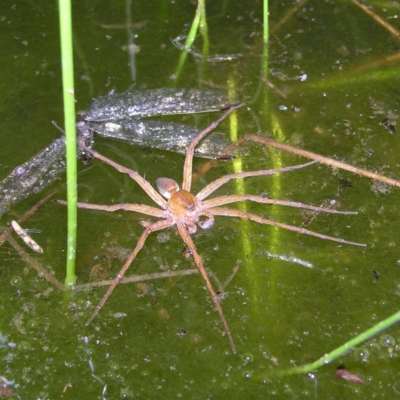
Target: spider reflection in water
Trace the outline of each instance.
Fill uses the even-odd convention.
[[[268,175],[302,168],[316,163],[316,161],[284,168],[237,173],[226,175],[210,183],[194,196],[190,191],[192,180],[192,167],[194,150],[197,144],[238,106],[233,106],[225,112],[223,116],[213,123],[203,131],[193,140],[188,148],[183,169],[183,181],[181,190],[174,180],[167,178],[161,178],[157,179],[158,192],[142,177],[137,172],[124,167],[105,157],[92,149],[83,146],[88,153],[117,169],[119,172],[128,174],[149,196],[160,208],[150,206],[142,204],[117,204],[109,206],[84,203],[78,203],[78,208],[83,208],[113,212],[119,210],[131,211],[155,217],[161,218],[144,229],[133,251],[116,277],[86,324],[88,326],[103,306],[142,248],[149,234],[175,225],[181,237],[190,251],[212,297],[229,340],[233,353],[236,353],[236,348],[227,322],[224,315],[217,295],[208,277],[202,260],[191,237],[196,231],[198,226],[203,229],[209,229],[214,223],[214,216],[221,216],[246,218],[261,224],[271,225],[304,234],[341,243],[363,246],[363,244],[347,241],[342,239],[321,234],[305,229],[266,219],[254,214],[221,206],[246,200],[264,204],[273,204],[336,214],[358,214],[354,212],[348,212],[313,206],[291,201],[270,199],[262,196],[245,194],[241,195],[236,194],[221,196],[206,200],[211,194],[224,184],[233,179]],[[64,200],[58,203],[65,204]]]

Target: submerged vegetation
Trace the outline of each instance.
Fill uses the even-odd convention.
[[[399,212],[397,119],[397,43],[400,37],[396,26],[398,9],[395,4],[304,1],[270,3],[269,42],[260,4],[237,3],[209,4],[199,3],[191,30],[186,28],[195,10],[183,2],[164,4],[156,11],[127,1],[129,12],[99,1],[74,6],[74,37],[77,80],[75,98],[82,110],[93,96],[103,95],[111,89],[126,91],[135,78],[138,89],[172,86],[215,88],[245,101],[246,107],[219,130],[246,141],[246,152],[233,159],[194,160],[194,174],[198,190],[220,176],[252,170],[277,169],[305,161],[304,156],[320,162],[311,169],[249,181],[237,180],[217,195],[250,193],[267,198],[296,201],[330,209],[359,211],[357,216],[334,219],[315,212],[284,211],[278,206],[239,205],[236,212],[257,214],[264,218],[356,242],[368,243],[366,248],[350,248],[276,229],[260,229],[248,221],[220,220],[212,230],[196,234],[195,241],[223,308],[238,349],[238,356],[228,355],[217,313],[211,312],[198,277],[183,277],[197,272],[175,234],[150,237],[125,282],[141,282],[120,287],[109,300],[107,309],[88,328],[82,325],[105,290],[78,291],[102,285],[120,269],[148,221],[121,214],[106,216],[83,211],[79,213],[76,291],[65,291],[59,281],[64,278],[65,216],[53,202],[41,203],[24,216],[22,226],[43,232],[30,235],[42,245],[44,255],[30,255],[14,240],[3,246],[2,282],[10,307],[2,307],[4,325],[0,336],[4,351],[2,393],[33,393],[39,381],[44,382],[41,397],[74,396],[84,391],[86,398],[117,396],[128,398],[151,392],[201,398],[212,386],[215,396],[260,393],[325,398],[324,392],[336,396],[344,391],[368,399],[372,390],[353,389],[353,383],[383,382],[374,396],[387,398],[397,391],[398,328],[381,333],[398,322],[397,220]],[[79,200],[100,204],[143,203],[147,202],[133,183],[97,164],[79,167]],[[96,139],[96,146],[118,162],[142,173],[152,185],[160,176],[180,176],[183,157],[160,150],[143,150]],[[41,138],[44,124],[55,118],[47,111],[40,115],[30,108],[31,129],[38,139],[38,148],[28,154],[9,143],[10,152],[21,152],[19,161],[2,156],[3,168],[19,165],[50,141]],[[25,95],[44,106],[57,104],[57,118],[61,119],[61,99],[52,91],[41,97],[39,77],[34,92]],[[47,192],[12,208],[2,221],[17,220]],[[42,48],[35,56],[37,76],[53,76]],[[28,50],[44,34],[39,26],[33,25]],[[34,14],[47,21],[55,15],[37,4]],[[213,119],[213,115],[190,121],[202,130]],[[30,21],[28,14],[15,15],[10,7],[6,19]],[[18,128],[11,117],[4,122],[3,133]],[[91,269],[102,281],[88,282]],[[57,183],[48,190],[58,190],[57,198],[64,198]],[[201,375],[192,366],[209,366]],[[15,90],[9,82],[3,82],[5,92]],[[52,60],[57,60],[56,48],[50,48]],[[37,269],[39,274],[23,268],[25,264]],[[24,108],[23,100],[9,97]],[[61,290],[53,292],[47,281]],[[306,381],[295,375],[308,373]],[[124,48],[126,32],[130,45]],[[14,56],[23,61],[16,48]],[[335,375],[350,383],[333,379]]]

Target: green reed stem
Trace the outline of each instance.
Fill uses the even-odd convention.
[[[269,42],[269,25],[268,21],[269,13],[268,4],[268,0],[264,0],[263,3],[263,39],[264,45],[267,45]]]
[[[283,371],[282,375],[287,375],[307,373],[315,370],[322,366],[331,362],[347,353],[364,342],[371,339],[382,332],[400,322],[400,310],[394,314],[383,321],[380,322],[371,328],[357,336],[331,352],[325,355],[316,361],[312,363],[308,364],[289,370]]]
[[[199,28],[203,38],[203,55],[209,55],[209,42],[207,22],[206,21],[205,0],[199,0],[197,6],[196,13],[184,45],[185,50],[181,52],[177,68],[175,74],[176,79],[175,82],[179,79],[187,57],[188,52],[191,48],[198,32]]]
[[[268,0],[264,0],[263,3],[263,45],[264,43],[263,52],[263,75],[264,79],[268,79],[268,70],[269,60],[268,62],[269,56],[269,51],[268,53],[269,47],[269,24],[268,20],[269,14],[268,4]]]
[[[200,33],[202,35],[203,41],[203,49],[202,53],[204,57],[209,55],[209,48],[210,44],[209,43],[208,28],[206,16],[206,11],[205,0],[198,0],[198,11],[200,15],[200,19],[199,23]]]
[[[64,112],[66,143],[67,183],[68,220],[67,259],[65,285],[70,286],[76,283],[75,267],[77,224],[77,147],[76,132],[75,109],[74,86],[73,59],[72,27],[71,8],[70,0],[59,0],[59,11],[60,27],[61,49],[63,89]]]

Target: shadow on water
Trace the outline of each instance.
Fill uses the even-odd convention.
[[[205,263],[221,283],[226,281],[237,264],[239,268],[220,296],[239,354],[232,356],[222,325],[198,274],[118,286],[90,327],[84,324],[104,293],[104,288],[62,294],[28,266],[7,242],[0,247],[1,267],[0,378],[17,398],[198,398],[248,398],[274,395],[278,398],[391,398],[400,392],[398,380],[400,334],[396,327],[310,376],[274,377],[275,371],[311,362],[398,310],[400,254],[397,249],[399,203],[399,190],[343,171],[315,164],[309,168],[269,178],[250,178],[243,183],[245,192],[360,212],[350,216],[313,214],[295,209],[247,203],[247,211],[272,219],[348,240],[368,243],[366,248],[342,245],[257,224],[219,217],[214,227],[192,236]],[[207,12],[212,55],[242,54],[238,57],[199,61],[190,55],[178,86],[227,90],[229,83],[248,104],[238,112],[239,136],[256,133],[364,168],[397,178],[399,138],[396,132],[398,116],[398,80],[396,54],[399,39],[353,3],[308,1],[271,35],[268,80],[261,80],[262,54],[261,3],[255,2],[209,3]],[[4,7],[1,18],[3,62],[1,80],[0,180],[59,136],[50,121],[62,122],[62,107],[57,10],[46,3],[29,1]],[[112,88],[121,93],[133,85],[127,41],[125,4],[100,1],[74,3],[74,20],[77,109],[86,110],[91,98],[107,94]],[[171,87],[179,53],[170,40],[184,33],[194,14],[193,4],[182,1],[166,4],[133,1],[131,13],[135,32],[137,89]],[[80,209],[77,266],[79,284],[88,283],[94,266],[113,278],[142,231],[143,218],[135,214],[104,213]],[[66,209],[49,200],[22,226],[40,231],[31,235],[44,248],[44,255],[30,254],[60,281],[64,278],[66,235]],[[128,202],[149,204],[146,195],[128,178],[100,163],[79,167],[79,201],[101,204]],[[98,138],[95,149],[144,175],[150,183],[165,175],[180,181],[184,156],[155,149],[139,148]],[[164,236],[154,233],[126,275],[140,275],[195,268],[191,258],[183,258],[184,244],[173,228]],[[251,144],[246,157],[241,157],[243,171],[276,167],[277,159],[286,167],[305,160]],[[21,215],[52,190],[57,190],[56,198],[65,198],[62,179],[44,192],[29,198],[1,217],[2,226]],[[235,161],[219,161],[195,183],[195,192],[218,177],[235,171]],[[367,383],[360,387],[335,377],[335,369],[342,363]],[[196,125],[200,130],[217,118],[214,114],[175,117],[171,120]],[[282,1],[270,6],[271,27],[278,23],[292,7],[292,2]],[[398,8],[374,9],[387,23],[396,24]],[[241,185],[232,181],[219,191],[219,195],[238,192]],[[195,170],[199,170],[209,161],[195,159]],[[216,130],[229,133],[228,121]],[[194,44],[201,49],[200,37]]]

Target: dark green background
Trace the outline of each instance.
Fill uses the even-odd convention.
[[[399,397],[399,331],[396,327],[311,376],[275,377],[277,371],[311,362],[398,310],[400,277],[399,226],[399,189],[384,187],[377,191],[370,180],[323,166],[315,166],[275,178],[247,179],[244,191],[319,205],[335,198],[343,210],[359,210],[358,216],[318,215],[307,228],[323,233],[366,243],[366,249],[331,242],[232,219],[217,218],[214,228],[192,236],[207,266],[224,282],[239,260],[240,269],[228,286],[222,305],[239,352],[233,356],[217,314],[199,276],[152,281],[145,296],[133,285],[118,286],[95,321],[87,328],[84,323],[104,293],[104,289],[66,294],[48,290],[50,285],[27,267],[8,243],[0,247],[0,367],[0,375],[15,382],[14,392],[22,399],[215,398],[264,398],[383,399]],[[399,178],[399,134],[391,135],[379,123],[386,117],[397,123],[399,95],[398,63],[368,64],[398,53],[399,41],[349,1],[308,1],[271,38],[269,53],[269,78],[288,98],[281,98],[262,82],[262,2],[256,1],[207,3],[211,55],[242,54],[233,61],[197,63],[190,55],[180,80],[172,80],[180,53],[170,41],[188,30],[196,9],[192,3],[180,1],[132,1],[132,21],[148,21],[137,33],[137,87],[216,87],[227,91],[229,80],[246,104],[238,113],[239,134],[260,133],[358,166]],[[0,94],[0,179],[59,136],[50,121],[63,122],[57,8],[54,1],[21,1],[2,5],[0,15]],[[125,3],[98,0],[73,3],[77,111],[87,109],[91,99],[115,89],[122,92],[132,86],[128,54],[121,48],[127,44],[127,29],[105,29],[99,24],[126,24]],[[88,282],[92,266],[112,256],[110,278],[123,265],[116,255],[133,248],[142,229],[137,215],[111,214],[81,210],[79,214],[77,270],[79,284]],[[146,196],[127,178],[96,161],[92,167],[80,166],[79,200],[93,203],[146,202]],[[44,247],[44,255],[33,255],[61,281],[65,278],[66,210],[50,201],[23,226],[42,230],[33,237]],[[183,156],[96,139],[95,148],[144,175],[153,185],[159,175],[181,180]],[[163,265],[175,270],[195,267],[192,261],[181,256],[184,245],[174,230],[169,230],[170,241],[161,244],[154,233],[127,275],[160,272]],[[252,146],[242,163],[248,171],[304,162],[299,158]],[[309,214],[293,209],[250,204],[246,209],[299,227]],[[194,193],[217,177],[233,172],[232,162],[221,162],[194,185]],[[334,371],[341,362],[368,383],[360,387],[335,378]],[[297,1],[271,1],[269,24],[273,27]],[[375,4],[375,11],[395,26],[400,9],[390,2]],[[177,118],[204,128],[216,115]],[[39,194],[12,208],[21,215],[45,194]],[[234,193],[238,188],[234,182],[219,190],[219,194]],[[58,198],[65,198],[62,180],[52,188],[59,188]],[[15,217],[10,213],[2,217],[2,225]],[[227,121],[217,130],[229,132]],[[195,169],[207,161],[195,160]],[[307,74],[305,83],[296,77]],[[194,44],[201,50],[201,37]],[[114,318],[119,313],[127,314],[124,318]],[[300,263],[312,263],[313,270]],[[379,271],[379,281],[372,273]]]

